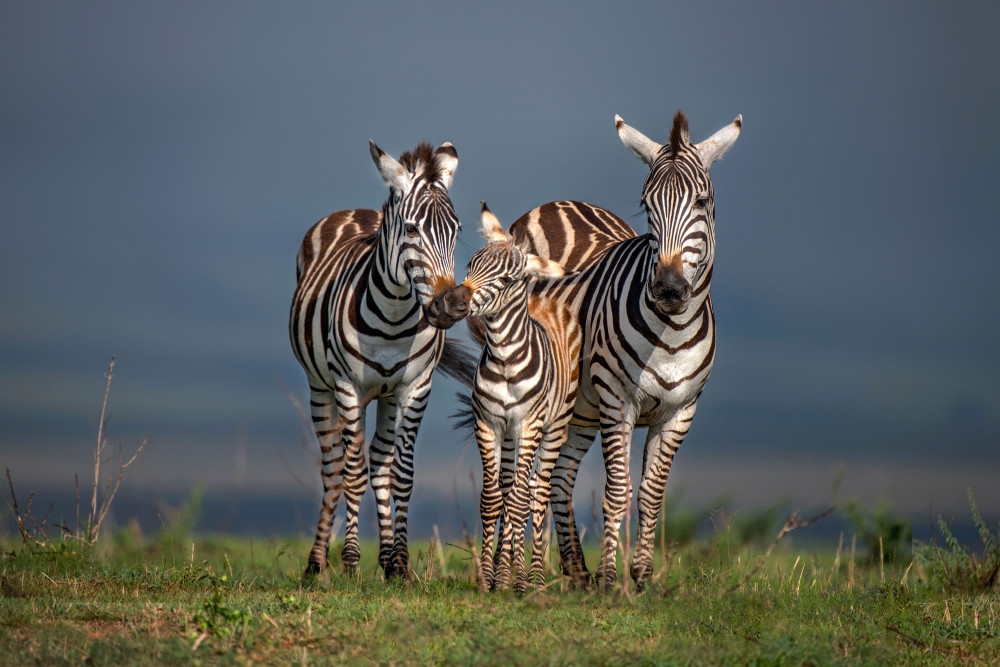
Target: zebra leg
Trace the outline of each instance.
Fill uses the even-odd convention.
[[[375,495],[379,530],[379,549],[378,562],[383,571],[388,571],[393,549],[393,533],[391,499],[391,472],[394,449],[394,430],[397,405],[394,397],[381,397],[377,403],[376,431],[369,448],[369,474],[373,491]]]
[[[638,592],[644,589],[646,578],[653,572],[653,552],[655,528],[662,506],[667,481],[673,458],[689,430],[696,408],[696,399],[676,412],[674,416],[656,431],[651,427],[647,436],[644,469],[638,492],[638,533],[636,551],[630,570]]]
[[[324,570],[328,563],[328,546],[331,535],[331,527],[342,490],[342,480],[344,461],[343,444],[337,410],[332,393],[321,389],[311,388],[310,406],[313,425],[320,447],[321,461],[321,476],[324,490],[322,504],[320,509],[314,543],[308,558],[305,576],[315,575]]]
[[[495,569],[493,555],[495,532],[502,508],[503,499],[500,487],[500,472],[497,457],[496,435],[486,422],[477,418],[475,426],[475,433],[482,463],[482,485],[480,497],[480,510],[483,538],[479,572],[477,577],[480,590],[485,593],[493,588],[495,577]]]
[[[605,465],[606,481],[603,503],[604,524],[601,561],[597,576],[599,583],[604,590],[611,590],[617,584],[616,552],[621,524],[630,499],[630,482],[629,465],[632,433],[635,419],[634,412],[626,406],[609,406],[606,412],[602,408],[602,451]]]
[[[560,446],[565,440],[566,429],[561,429],[557,434],[547,433],[543,439],[534,476],[532,500],[532,538],[531,577],[538,586],[545,585],[544,561],[544,527],[551,495],[551,476],[559,455]]]
[[[593,444],[596,435],[594,431],[571,426],[566,440],[560,449],[552,475],[551,494],[551,502],[553,518],[558,541],[562,571],[571,578],[574,584],[589,588],[590,582],[590,574],[586,567],[576,523],[572,500],[575,483],[582,458]]]
[[[498,537],[494,560],[496,571],[494,583],[494,589],[505,590],[509,584],[512,560],[511,546],[513,539],[513,526],[510,503],[511,493],[516,475],[516,465],[515,461],[516,443],[512,438],[504,438],[501,445],[500,468],[500,487],[502,499],[502,510],[500,514],[497,529]]]
[[[538,420],[521,437],[518,449],[517,464],[515,481],[510,496],[513,520],[513,537],[511,545],[511,551],[513,559],[512,566],[515,590],[522,593],[526,590],[528,581],[525,566],[525,535],[533,494],[529,486],[535,456],[541,437],[542,421]]]
[[[395,514],[394,523],[394,538],[391,559],[392,572],[386,572],[387,577],[397,576],[405,579],[409,577],[408,558],[408,508],[413,486],[414,464],[414,445],[421,420],[426,407],[431,388],[431,378],[429,373],[424,379],[409,386],[404,394],[398,396],[399,408],[396,412],[395,429],[395,453],[392,472],[392,490]]]
[[[360,559],[360,551],[358,541],[358,518],[360,502],[368,483],[364,449],[365,439],[364,429],[365,425],[364,405],[360,403],[355,388],[348,383],[336,383],[336,399],[343,426],[342,435],[344,446],[343,491],[346,506],[345,539],[342,556],[345,569],[354,571]]]

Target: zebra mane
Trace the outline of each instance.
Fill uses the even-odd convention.
[[[673,120],[673,126],[670,135],[670,151],[673,156],[677,156],[683,144],[689,142],[689,124],[685,114],[680,110],[678,110]]]
[[[405,152],[399,157],[399,162],[418,179],[424,179],[431,183],[440,181],[444,171],[435,158],[435,150],[432,145],[422,140],[414,150]]]

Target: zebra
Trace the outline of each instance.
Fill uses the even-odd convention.
[[[376,497],[380,543],[378,561],[387,578],[408,576],[407,517],[413,477],[413,446],[431,388],[431,375],[440,361],[445,373],[470,383],[476,360],[446,336],[444,331],[465,315],[462,304],[451,304],[448,290],[454,286],[454,249],[460,225],[448,194],[458,160],[455,148],[448,142],[435,149],[425,141],[396,160],[370,141],[371,156],[390,193],[380,212],[363,209],[338,211],[318,221],[306,234],[297,255],[297,284],[291,304],[289,328],[292,348],[308,379],[312,420],[320,446],[324,495],[305,575],[315,574],[325,569],[332,522],[341,493],[345,496],[346,514],[343,562],[348,570],[356,567],[360,557],[357,534],[359,504],[369,477]],[[377,400],[376,431],[369,447],[370,461],[367,471],[364,450],[366,405]]]
[[[526,591],[528,576],[524,569],[524,539],[530,504],[533,529],[531,573],[539,583],[544,579],[542,527],[548,506],[549,478],[566,434],[576,397],[580,336],[576,313],[559,303],[533,302],[529,310],[528,285],[531,281],[562,278],[565,272],[558,263],[521,251],[483,201],[480,226],[488,244],[476,251],[469,263],[466,279],[454,289],[469,302],[469,317],[482,319],[482,331],[476,337],[485,341],[471,396],[471,417],[459,413],[472,423],[483,464],[483,480],[480,498],[483,544],[478,581],[481,591],[507,588],[513,568],[516,591]],[[491,554],[501,513],[503,530],[494,558]],[[501,458],[506,472],[501,483]],[[498,443],[503,443],[503,457],[498,450]],[[537,450],[537,470],[532,474]]]
[[[667,146],[654,142],[616,116],[616,128],[623,143],[651,168],[641,192],[650,233],[613,244],[598,244],[589,252],[577,252],[576,263],[563,263],[567,270],[585,269],[586,294],[546,295],[542,285],[531,297],[570,298],[581,305],[578,311],[583,332],[579,388],[568,440],[560,453],[552,478],[552,504],[564,570],[576,581],[586,582],[589,576],[578,541],[572,507],[572,491],[580,461],[600,431],[607,480],[602,504],[604,519],[601,560],[596,579],[607,589],[617,584],[616,551],[621,521],[632,494],[628,466],[633,428],[648,426],[638,498],[639,523],[637,545],[630,572],[640,591],[652,570],[653,535],[673,457],[691,426],[698,398],[708,379],[715,357],[714,317],[709,291],[714,255],[714,193],[708,170],[740,136],[742,116],[699,144],[690,143],[688,119],[678,110]],[[528,251],[553,258],[552,248],[564,250],[577,237],[594,236],[598,217],[592,209],[592,216],[570,215],[524,216],[511,227],[513,237],[526,239]]]

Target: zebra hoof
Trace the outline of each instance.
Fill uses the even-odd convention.
[[[324,564],[316,561],[310,560],[307,565],[303,574],[303,580],[310,580],[315,578],[324,571]]]

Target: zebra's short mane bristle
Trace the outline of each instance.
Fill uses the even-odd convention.
[[[414,150],[405,152],[399,157],[399,162],[417,178],[422,178],[430,182],[439,181],[443,175],[443,170],[435,159],[435,150],[432,145],[422,140]]]
[[[682,111],[678,110],[673,120],[673,126],[670,135],[670,150],[672,155],[677,156],[683,143],[686,141],[686,137],[689,136],[689,125],[688,120]]]

